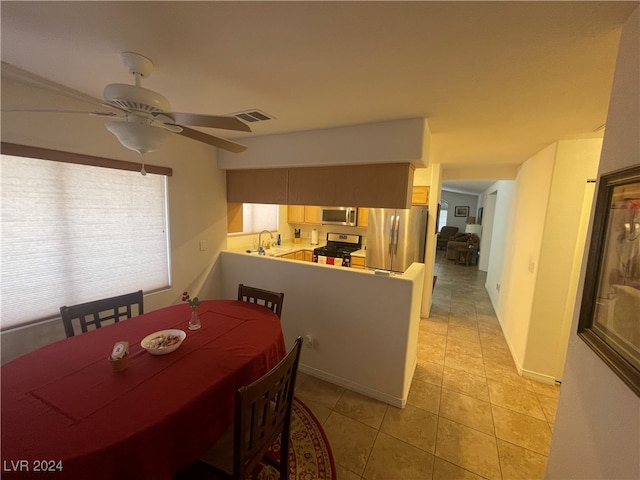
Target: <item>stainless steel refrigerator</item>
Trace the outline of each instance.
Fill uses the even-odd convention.
[[[365,264],[366,268],[385,270],[402,273],[414,262],[424,262],[424,252],[426,239],[428,216],[428,206],[415,206],[410,209],[393,209],[369,208],[368,227],[366,245],[366,259]]]

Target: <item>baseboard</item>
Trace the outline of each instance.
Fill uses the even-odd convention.
[[[523,368],[514,354],[513,349],[509,341],[505,335],[506,341],[512,358],[514,362],[519,375],[525,378],[548,384],[555,384],[556,380],[554,377],[533,371],[528,370]]]
[[[523,369],[519,374],[525,378],[537,381],[541,383],[550,384],[556,384],[556,379],[554,377],[536,372]]]
[[[399,398],[377,390],[328,373],[300,363],[299,366],[299,371],[328,382],[348,389],[383,402],[398,408],[404,408],[406,404],[406,398]]]

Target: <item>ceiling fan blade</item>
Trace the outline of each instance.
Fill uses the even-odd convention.
[[[248,148],[244,145],[237,143],[218,137],[207,134],[200,131],[183,126],[181,132],[178,132],[178,134],[228,151],[235,153],[239,153],[244,151]]]
[[[184,125],[232,130],[248,132],[251,132],[251,128],[239,119],[233,116],[215,115],[206,115],[189,113],[171,112],[166,112],[162,113],[154,113],[154,116],[163,115],[172,118],[177,124]]]
[[[64,110],[46,109],[2,109],[2,112],[13,112],[36,113],[51,113],[74,114],[80,114],[97,116],[110,117],[114,117],[119,115],[114,112],[87,111]]]

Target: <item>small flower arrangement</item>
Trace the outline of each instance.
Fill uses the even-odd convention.
[[[192,299],[186,290],[182,295],[182,301],[183,301],[187,302],[190,306],[192,308],[196,308],[200,305],[200,301],[197,296],[193,298]]]

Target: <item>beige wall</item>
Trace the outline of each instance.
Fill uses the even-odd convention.
[[[503,279],[503,274],[509,261],[506,255],[507,237],[511,229],[513,199],[515,195],[515,181],[507,180],[502,180],[497,182],[484,192],[485,202],[485,211],[483,215],[483,240],[488,236],[487,230],[491,228],[491,243],[489,249],[489,258],[487,264],[487,276],[485,287],[490,298],[499,320],[504,300],[499,288]]]
[[[242,169],[255,168],[258,164],[262,168],[297,167],[328,165],[391,163],[411,163],[417,167],[426,167],[429,163],[430,132],[427,119],[421,118],[413,118],[331,128],[242,138],[242,143],[249,147],[245,152],[234,154],[222,151],[219,155],[218,164],[221,169]]]
[[[640,479],[640,398],[626,386],[576,334],[586,263],[586,255],[582,265],[581,281],[575,306],[567,359],[548,463],[547,479]],[[640,9],[636,9],[625,24],[621,39],[598,175],[640,163],[640,49]]]
[[[445,190],[441,190],[441,200],[448,202],[448,213],[446,225],[451,226],[458,227],[460,233],[465,233],[467,217],[455,217],[455,208],[458,206],[465,206],[469,207],[469,215],[477,218],[477,214],[479,203],[479,195],[475,195]],[[444,224],[439,227],[442,228]]]
[[[432,305],[433,281],[435,266],[437,235],[436,227],[438,211],[438,206],[441,202],[442,170],[442,165],[433,163],[426,170],[425,174],[421,174],[419,177],[420,184],[416,182],[416,177],[414,174],[414,185],[430,185],[429,198],[429,212],[427,230],[427,237],[425,245],[425,270],[424,285],[422,297],[421,316],[426,318],[430,316],[430,310]]]
[[[175,135],[169,139],[163,150],[145,155],[146,162],[173,168],[173,176],[169,178],[168,185],[171,262],[173,284],[171,288],[145,296],[145,309],[149,311],[181,301],[181,292],[186,290],[205,298],[214,298],[220,296],[220,280],[216,264],[220,251],[226,247],[226,193],[225,172],[217,169],[215,148]],[[81,115],[21,114],[2,113],[2,141],[138,162],[140,158],[138,154],[121,146],[116,138],[104,128],[105,119]],[[3,363],[15,357],[64,337],[61,321],[55,320],[31,327],[3,333],[1,337]],[[3,105],[16,99],[24,103],[36,101],[48,108],[88,109],[86,105],[35,87],[25,87],[3,79],[2,86]],[[207,249],[200,252],[199,241],[206,240]]]
[[[500,295],[502,299],[496,312],[517,365],[520,371],[525,358],[531,319],[531,311],[535,290],[536,271],[543,237],[545,219],[557,145],[553,144],[526,161],[521,167],[516,179],[512,207],[510,213],[509,228],[505,245],[505,256],[506,260],[500,284]]]
[[[587,180],[595,178],[601,150],[602,138],[558,142],[548,205],[543,228],[543,236],[535,282],[535,289],[531,314],[530,326],[526,346],[526,354],[522,362],[524,374],[530,377],[548,381],[561,380],[556,374],[559,368],[559,362],[563,361],[568,339],[562,337],[563,324],[566,318],[567,298],[572,277],[579,273],[573,270],[575,246],[584,244],[585,231],[578,234]]]
[[[548,383],[560,380],[567,344],[566,330],[567,316],[567,297],[578,273],[574,267],[577,246],[583,244],[585,232],[579,228],[584,202],[586,180],[595,177],[602,141],[598,138],[557,141],[529,159],[522,165],[514,182],[499,182],[482,196],[487,199],[496,191],[496,210],[492,216],[491,208],[487,208],[486,228],[493,228],[495,242],[505,241],[502,245],[492,245],[489,262],[486,287],[495,309],[518,370],[524,376]]]
[[[372,271],[349,268],[339,268],[277,258],[224,251],[221,255],[223,296],[234,299],[240,282],[271,290],[285,292],[282,325],[287,345],[291,345],[297,336],[312,335],[314,345],[303,349],[300,361],[301,370],[314,376],[399,407],[405,406],[415,368],[424,274],[424,265],[413,263],[404,274],[397,276],[375,275]]]

